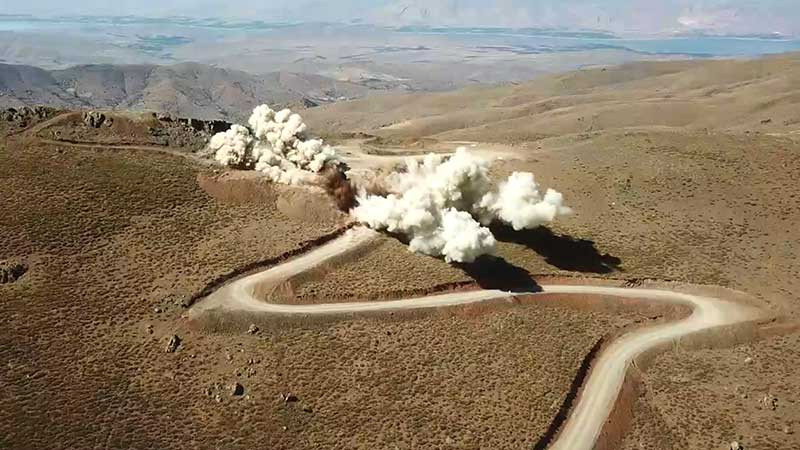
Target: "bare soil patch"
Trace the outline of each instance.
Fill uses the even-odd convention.
[[[186,160],[165,154],[77,148],[59,154],[57,145],[12,140],[0,146],[0,178],[12,195],[0,205],[2,215],[0,252],[43,255],[25,281],[0,288],[0,356],[0,435],[11,448],[90,448],[98,446],[137,448],[255,448],[316,448],[321,447],[378,448],[392,444],[414,447],[447,446],[504,448],[529,446],[544,432],[561,404],[586,353],[607,330],[648,319],[637,313],[608,314],[526,303],[444,310],[406,317],[355,317],[335,322],[281,324],[252,334],[236,330],[215,334],[184,325],[181,316],[192,296],[212,281],[248,264],[291,253],[296,246],[340,230],[339,220],[300,221],[278,208],[279,195],[251,180],[219,189],[212,174]],[[424,260],[434,275],[451,267],[431,258]],[[297,402],[278,399],[290,392]]]
[[[635,407],[636,412],[632,431],[626,439],[624,448],[724,448],[735,439],[751,450],[799,448],[800,404],[796,395],[800,390],[796,373],[796,362],[799,358],[800,336],[796,333],[774,336],[760,341],[727,349],[701,350],[692,352],[668,353],[657,357],[647,373],[643,377],[645,388]]]

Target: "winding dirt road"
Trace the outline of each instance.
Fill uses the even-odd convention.
[[[268,303],[257,298],[257,290],[276,286],[290,277],[321,265],[342,254],[368,242],[376,236],[376,232],[358,226],[344,235],[304,255],[272,268],[234,281],[222,287],[195,305],[190,311],[190,317],[215,308],[226,310],[286,314],[314,315],[420,309],[466,304],[521,295],[554,294],[588,294],[632,298],[649,301],[690,306],[693,311],[690,316],[679,321],[636,330],[621,337],[604,350],[593,365],[580,398],[550,449],[589,450],[593,449],[621,390],[627,370],[635,358],[648,350],[699,331],[756,320],[762,315],[758,310],[752,307],[715,298],[665,290],[609,287],[586,285],[543,285],[540,292],[509,292],[497,290],[480,290],[390,301],[304,305],[289,305]]]
[[[601,295],[608,297],[623,297],[662,303],[686,305],[692,308],[692,315],[679,321],[641,329],[626,334],[604,349],[592,366],[591,371],[576,405],[550,448],[562,450],[593,450],[620,392],[628,369],[636,357],[651,349],[694,333],[719,327],[757,320],[762,312],[752,307],[715,298],[665,290],[622,288],[587,285],[542,285],[539,292],[510,292],[498,290],[477,290],[390,301],[302,305],[273,304],[260,300],[258,294],[277,286],[291,277],[319,266],[374,239],[377,232],[358,226],[338,238],[306,254],[264,271],[232,281],[194,305],[189,312],[190,317],[214,309],[282,314],[317,315],[433,308],[473,303],[522,295],[559,294]],[[189,158],[207,164],[211,164],[195,155],[155,146],[114,145],[39,139],[44,143],[77,147],[128,150],[156,151]],[[19,133],[31,135],[59,120],[62,116],[58,116]],[[371,155],[360,155],[368,159]]]

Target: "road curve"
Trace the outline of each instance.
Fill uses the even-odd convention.
[[[592,450],[615,403],[630,365],[635,358],[650,349],[699,331],[755,320],[760,317],[760,311],[752,307],[715,298],[665,290],[609,287],[585,285],[543,285],[540,292],[509,292],[498,290],[484,290],[461,292],[390,301],[302,305],[287,305],[268,303],[257,298],[256,291],[259,286],[276,285],[295,275],[314,268],[339,255],[368,242],[376,236],[376,232],[358,226],[344,235],[304,255],[272,268],[231,282],[196,304],[189,312],[190,316],[212,309],[283,314],[318,315],[380,311],[408,310],[458,305],[523,295],[554,294],[585,294],[632,298],[660,303],[686,305],[694,311],[690,316],[682,320],[641,329],[625,334],[606,348],[594,363],[581,395],[558,436],[549,448],[564,450]]]

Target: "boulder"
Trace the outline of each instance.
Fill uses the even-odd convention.
[[[84,112],[83,117],[83,121],[85,125],[93,128],[99,128],[106,121],[106,117],[104,113],[93,111]]]
[[[283,402],[286,403],[293,403],[298,401],[299,400],[297,396],[296,396],[291,393],[281,393],[280,397]]]
[[[770,394],[765,394],[763,398],[760,401],[761,407],[766,410],[770,410],[775,411],[778,405],[778,399],[774,396]]]
[[[165,349],[165,352],[169,353],[173,353],[176,352],[181,343],[181,339],[176,335],[174,335],[169,338],[169,340]]]
[[[244,388],[240,383],[236,382],[231,387],[231,395],[234,396],[240,396],[244,395]]]
[[[28,265],[21,261],[7,260],[9,261],[0,261],[0,284],[9,284],[18,281],[28,270]]]

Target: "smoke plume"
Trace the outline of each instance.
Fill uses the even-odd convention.
[[[470,154],[465,148],[459,148],[454,155],[446,159],[440,155],[429,154],[420,162],[411,158],[406,161],[407,171],[390,174],[385,181],[388,195],[376,195],[363,192],[357,197],[358,204],[350,213],[359,221],[375,229],[404,234],[410,239],[409,246],[410,250],[435,256],[443,256],[447,262],[473,262],[477,257],[494,252],[496,240],[487,226],[497,220],[509,224],[516,230],[534,228],[572,211],[563,202],[562,194],[549,189],[542,195],[531,173],[514,172],[493,191],[488,161]]]
[[[217,161],[226,166],[263,172],[271,181],[287,184],[320,184],[332,195],[340,209],[348,211],[358,221],[374,229],[406,235],[411,251],[442,257],[448,262],[473,262],[477,257],[494,252],[496,240],[487,226],[496,221],[508,224],[516,230],[535,228],[571,211],[563,202],[562,194],[550,189],[542,195],[532,173],[514,172],[495,188],[489,176],[489,162],[460,147],[450,158],[430,153],[421,160],[407,158],[406,170],[369,180],[357,195],[333,149],[320,140],[306,138],[306,126],[301,117],[287,109],[276,112],[264,104],[254,109],[247,126],[233,125],[228,131],[214,135],[208,144]]]
[[[256,170],[265,173],[271,181],[286,184],[302,184],[313,180],[316,174],[336,159],[334,150],[320,139],[307,139],[305,134],[307,127],[300,116],[287,109],[276,112],[266,105],[262,105],[255,108],[248,121],[249,126],[233,125],[230,130],[214,135],[209,143],[209,147],[214,153],[215,159],[222,164],[231,167]]]

